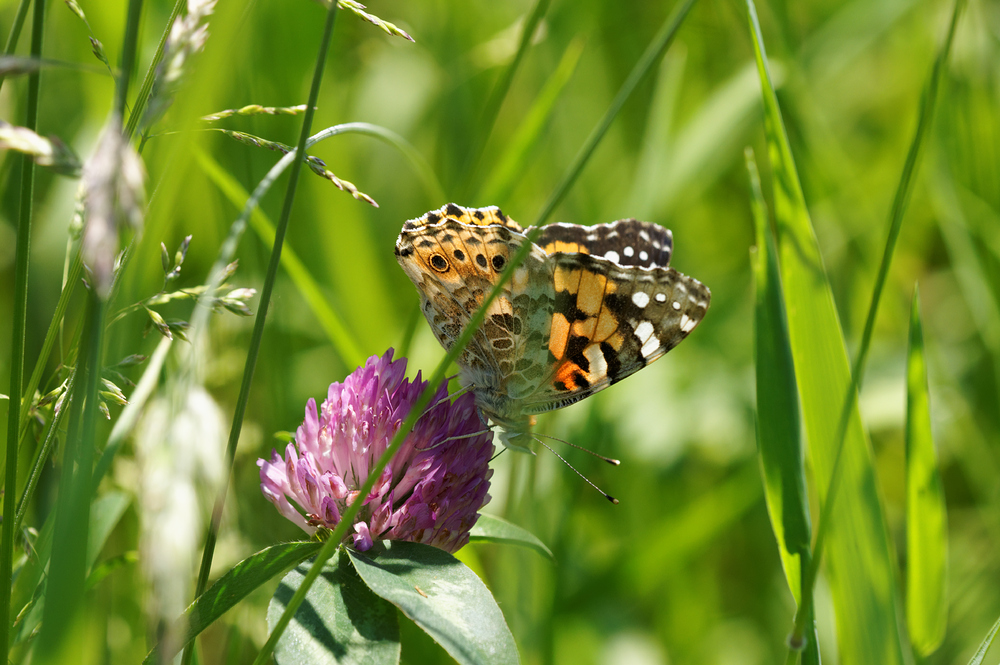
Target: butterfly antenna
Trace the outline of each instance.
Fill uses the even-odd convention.
[[[497,453],[493,455],[489,461],[489,463],[492,463],[493,461],[507,450],[508,449],[502,446],[501,447],[501,448]]]
[[[602,490],[594,483],[573,466],[568,461],[549,446],[533,435],[534,440],[544,447],[559,459],[577,474],[582,479],[593,488],[600,493],[613,504],[617,505],[619,501]]]
[[[604,456],[589,449],[584,447],[553,436],[535,433],[534,436],[541,436],[561,443],[587,453],[612,465],[616,466],[620,465],[620,460]]]

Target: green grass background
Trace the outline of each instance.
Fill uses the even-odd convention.
[[[539,430],[623,460],[617,469],[570,448],[559,452],[622,504],[613,507],[548,453],[532,459],[507,453],[496,459],[490,510],[529,528],[554,550],[555,565],[528,551],[483,544],[465,548],[460,557],[484,576],[507,617],[526,663],[770,663],[782,661],[794,607],[768,517],[755,445],[753,339],[754,292],[749,250],[755,241],[743,147],[754,146],[770,200],[759,83],[743,3],[705,0],[696,3],[669,52],[633,95],[552,220],[588,225],[631,216],[664,224],[675,232],[674,266],[711,287],[714,301],[704,322],[684,344],[653,366],[593,398],[540,419]],[[533,3],[371,1],[369,10],[409,31],[416,44],[389,36],[343,11],[338,18],[313,130],[353,120],[378,124],[403,136],[426,159],[446,198],[395,148],[369,136],[348,134],[328,139],[311,152],[379,202],[377,210],[304,172],[286,239],[347,331],[351,344],[333,344],[288,273],[279,273],[214,569],[216,575],[263,546],[302,535],[261,497],[255,460],[284,445],[271,435],[298,426],[305,402],[351,370],[359,358],[402,344],[418,298],[391,253],[401,223],[449,201],[471,206],[497,205],[524,225],[531,223],[672,6],[665,3],[552,2],[538,37],[521,64],[473,173],[468,169],[492,87],[517,49],[518,22]],[[933,426],[949,513],[948,634],[928,663],[966,663],[1000,611],[1000,484],[1000,77],[1000,12],[992,2],[973,0],[961,19],[880,311],[859,406],[871,439],[877,486],[899,570],[906,570],[905,462],[906,348],[913,284],[919,281]],[[937,0],[778,1],[757,7],[785,123],[849,350],[855,354],[885,238],[888,211],[917,120],[920,96],[950,18],[951,4]],[[146,227],[116,303],[123,307],[160,289],[159,248],[194,234],[181,285],[201,283],[238,208],[208,176],[197,154],[205,152],[249,192],[277,159],[275,154],[197,129],[196,116],[251,103],[280,107],[305,102],[325,10],[316,2],[221,2],[210,22],[212,37],[164,120],[144,149],[151,198]],[[40,170],[37,178],[28,310],[27,363],[30,372],[58,296],[76,182]],[[120,567],[89,594],[96,662],[137,663],[151,646],[140,566]],[[88,155],[113,101],[109,76],[57,67],[43,72],[39,127]],[[265,605],[277,580],[231,612],[201,639],[203,662],[250,662],[266,636]],[[214,317],[205,382],[228,415],[235,401],[252,323],[226,314]],[[10,320],[19,159],[6,153],[0,174],[0,321]],[[50,2],[43,55],[51,59],[94,64],[84,24],[60,2]],[[117,63],[126,3],[80,1],[95,34]],[[134,314],[108,329],[106,360],[152,351],[158,336],[142,337],[143,317]],[[294,145],[301,118],[260,116],[225,120],[218,125]],[[260,287],[270,246],[251,230],[241,242],[236,285]],[[162,0],[144,4],[139,69],[145,71],[171,6]],[[838,662],[831,594],[821,574],[815,607],[823,657]],[[431,370],[443,354],[421,318],[410,348],[411,373]],[[140,516],[134,502],[111,535],[101,558],[136,550]],[[403,626],[403,662],[448,662],[448,657],[418,630]],[[21,123],[27,80],[9,79],[0,93],[0,117]],[[25,524],[39,526],[54,502],[58,473],[48,469]],[[126,444],[104,488],[135,492],[133,449]],[[0,326],[0,375],[9,373],[10,326]],[[261,207],[273,221],[281,208],[280,185]],[[0,2],[0,29],[6,34],[17,3]],[[189,318],[189,303],[164,307],[164,315]],[[819,508],[806,452],[814,528]],[[67,330],[76,325],[83,299],[71,305]],[[900,617],[907,589],[899,577]]]

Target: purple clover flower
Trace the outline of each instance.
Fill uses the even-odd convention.
[[[341,383],[332,383],[318,412],[314,398],[307,402],[304,421],[282,457],[273,450],[271,460],[258,459],[262,492],[284,516],[312,535],[319,527],[334,528],[381,455],[427,384],[418,375],[412,382],[405,378],[406,359],[392,360],[392,348],[381,357],[372,356]],[[492,432],[484,427],[476,411],[473,394],[466,393],[451,403],[443,383],[397,453],[384,470],[354,521],[353,545],[360,551],[367,551],[376,540],[391,539],[423,542],[453,553],[467,543],[479,511],[490,499],[488,492],[492,471],[487,465],[493,453]]]

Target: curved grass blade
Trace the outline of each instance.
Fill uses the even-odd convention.
[[[944,639],[947,620],[947,520],[945,500],[932,435],[926,366],[918,292],[915,288],[911,311],[907,368],[906,463],[906,527],[907,531],[906,610],[908,631],[915,651],[924,658],[935,650]]]
[[[518,545],[532,549],[551,560],[555,560],[554,554],[542,541],[526,529],[494,515],[482,514],[470,532],[469,543],[487,542],[492,543]]]
[[[801,426],[798,391],[778,268],[777,253],[761,188],[758,171],[752,150],[747,147],[746,160],[751,186],[751,206],[756,232],[756,251],[752,259],[756,294],[755,321],[755,353],[757,416],[756,428],[758,452],[764,481],[766,503],[789,588],[797,604],[802,604],[802,586],[811,561],[811,533],[802,444],[800,438]],[[811,618],[801,662],[816,665],[820,662],[815,621]]]
[[[238,563],[195,600],[178,620],[185,625],[185,630],[178,633],[185,636],[180,644],[174,646],[179,649],[185,646],[211,624],[262,584],[314,555],[322,547],[320,542],[294,542],[272,546],[258,552]],[[176,653],[161,653],[159,644],[143,660],[144,665],[171,661]]]
[[[836,617],[841,660],[859,664],[896,665],[903,662],[896,616],[895,572],[873,469],[867,433],[862,424],[851,379],[851,371],[830,286],[805,202],[770,76],[753,0],[747,0],[747,14],[761,81],[765,115],[765,128],[772,171],[776,227],[778,231],[780,270],[790,338],[804,421],[821,502],[831,490],[834,467],[840,467],[839,482],[842,498],[835,513],[820,519],[830,519],[836,528],[830,530],[828,572]],[[798,611],[793,643],[803,641],[804,625],[812,607],[814,572],[820,555],[814,553]],[[843,446],[838,446],[838,421],[846,394],[849,398]],[[842,451],[842,464],[836,462]]]
[[[363,363],[364,355],[345,324],[329,304],[322,290],[292,248],[286,246],[282,250],[281,263],[304,300],[317,319],[345,366],[352,367]],[[196,148],[196,158],[204,173],[235,206],[242,206],[250,197],[246,190],[206,152]],[[274,243],[275,226],[260,208],[254,208],[249,219],[250,224],[266,247]]]

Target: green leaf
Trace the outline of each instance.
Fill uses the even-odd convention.
[[[756,247],[752,257],[756,294],[755,317],[755,358],[757,411],[756,432],[767,507],[789,588],[797,604],[802,604],[802,585],[811,560],[811,529],[806,488],[798,394],[775,246],[753,152],[747,147],[746,160],[751,186],[751,207],[756,233]],[[810,619],[809,635],[801,661],[805,664],[819,664],[818,638],[814,620]]]
[[[554,555],[548,547],[532,533],[521,527],[499,517],[487,514],[481,514],[478,520],[471,530],[469,543],[486,542],[515,545],[529,548],[554,561]]]
[[[275,648],[274,657],[277,664],[345,665],[356,664],[375,665],[392,665],[399,662],[400,652],[398,619],[395,607],[371,592],[360,579],[342,550],[340,556],[328,562],[308,593]],[[302,564],[285,576],[270,602],[267,615],[269,630],[273,630],[287,603],[308,572],[309,564]]]
[[[911,312],[907,372],[906,458],[907,492],[907,593],[906,602],[907,624],[913,646],[919,656],[926,656],[935,651],[944,639],[947,619],[946,571],[947,567],[947,524],[945,500],[932,436],[929,398],[918,292],[915,288]]]
[[[318,542],[294,542],[272,546],[254,554],[237,564],[195,600],[178,620],[179,624],[186,626],[183,639],[174,647],[180,650],[223,614],[234,606],[262,584],[315,554],[322,544]],[[158,645],[145,658],[143,665],[169,661],[176,653],[160,654]]]
[[[980,645],[973,657],[969,662],[969,665],[981,665],[995,638],[1000,628],[1000,618],[994,624]]]
[[[513,637],[500,610],[488,589],[473,572],[447,552],[427,545],[402,541],[388,542],[386,550],[373,559],[347,549],[356,571],[374,593],[397,607],[435,640],[462,665],[518,663],[519,659]]]
[[[806,432],[821,502],[827,495],[838,452],[838,423],[851,380],[851,371],[832,294],[804,198],[767,65],[767,60],[753,2],[747,0],[747,10],[763,95],[766,133],[773,180],[774,210],[779,242],[779,263],[792,352]],[[840,499],[833,514],[825,553],[829,553],[827,570],[837,621],[837,632],[842,663],[890,665],[902,663],[895,602],[895,572],[872,463],[869,440],[857,407],[856,394],[851,394],[841,459],[839,485]]]

